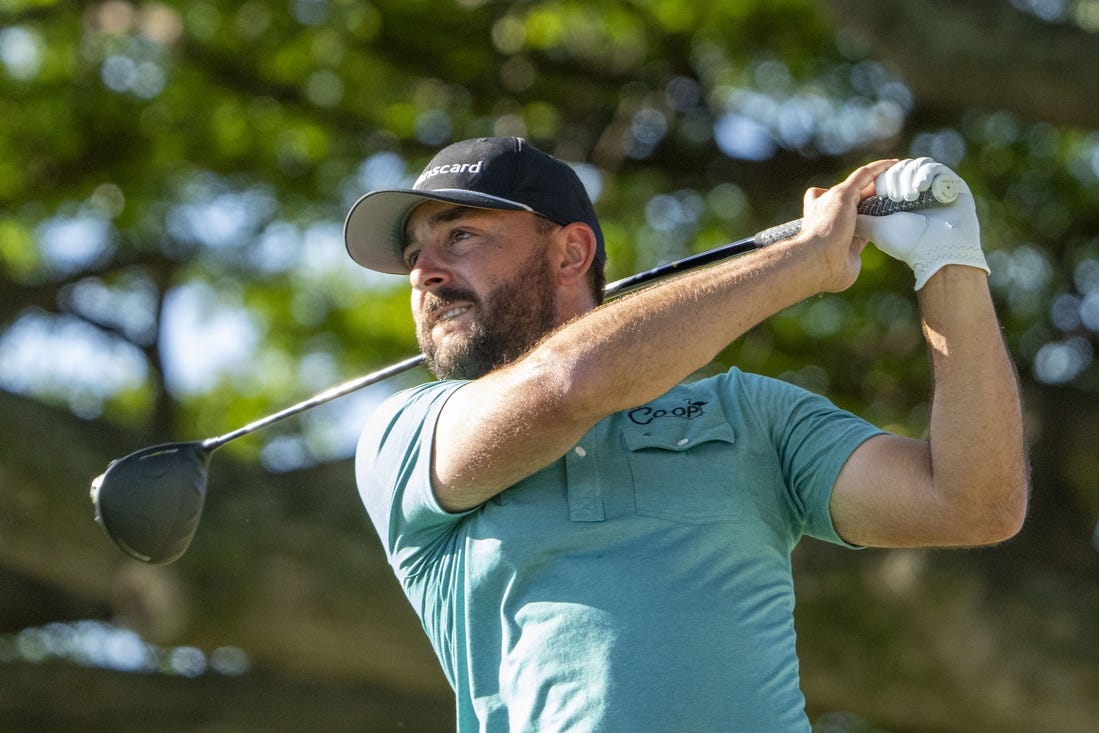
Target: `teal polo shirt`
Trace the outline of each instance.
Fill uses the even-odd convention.
[[[455,693],[459,731],[526,731],[786,733],[810,731],[799,684],[790,553],[804,534],[841,545],[827,509],[835,478],[854,448],[881,431],[824,399],[785,382],[735,371],[676,387],[654,402],[605,417],[562,457],[473,510],[450,514],[437,504],[430,485],[432,434],[440,408],[462,382],[435,382],[394,395],[371,417],[358,446],[356,469],[361,497],[402,587],[420,619]]]

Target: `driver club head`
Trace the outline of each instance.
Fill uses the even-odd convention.
[[[93,480],[90,493],[95,510],[95,519],[124,552],[136,559],[153,564],[169,563],[179,558],[188,548],[197,529],[206,494],[211,449],[201,442],[163,444],[145,448],[112,462],[104,473]]]

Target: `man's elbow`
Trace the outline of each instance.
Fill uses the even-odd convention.
[[[1018,534],[1023,528],[1027,514],[1029,501],[1029,482],[1024,479],[1018,484],[1009,501],[1005,502],[1004,506],[1001,512],[1001,523],[1002,535],[999,541],[1003,541],[1011,538]]]
[[[1024,480],[1013,483],[1012,490],[997,492],[997,500],[969,513],[962,530],[965,536],[965,544],[975,546],[996,544],[1010,539],[1018,534],[1024,526],[1028,507],[1029,483]]]

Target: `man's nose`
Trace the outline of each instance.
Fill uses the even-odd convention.
[[[422,249],[418,254],[409,274],[410,281],[413,287],[421,290],[430,291],[451,282],[451,273],[443,258]]]

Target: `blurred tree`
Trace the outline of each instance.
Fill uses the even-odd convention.
[[[1094,702],[1072,692],[1096,689],[1096,556],[1090,537],[1099,509],[1099,365],[1099,115],[1090,68],[1099,56],[1099,7],[1093,0],[944,2],[757,0],[442,0],[273,0],[169,2],[0,0],[0,402],[5,419],[0,438],[0,555],[8,630],[48,620],[120,613],[158,643],[244,646],[264,668],[283,674],[400,684],[446,705],[445,690],[362,521],[346,460],[362,417],[397,381],[234,444],[217,461],[206,523],[188,557],[172,567],[135,569],[96,533],[83,491],[107,460],[147,443],[221,433],[342,379],[404,357],[415,349],[403,280],[362,272],[342,252],[344,212],[366,189],[408,183],[435,149],[455,139],[488,134],[519,134],[578,166],[605,223],[613,279],[797,216],[803,188],[829,183],[868,157],[932,155],[962,172],[978,195],[997,302],[1026,387],[1035,445],[1035,511],[1021,538],[995,550],[960,554],[836,553],[817,547],[800,555],[806,685],[813,710],[855,709],[895,730],[1034,730],[1058,710],[1094,720]],[[860,282],[847,295],[808,300],[756,329],[715,361],[777,375],[830,395],[888,428],[917,435],[926,428],[928,372],[906,269],[870,250]],[[997,648],[1030,665],[1064,669],[1057,685],[1010,672],[992,656]]]

